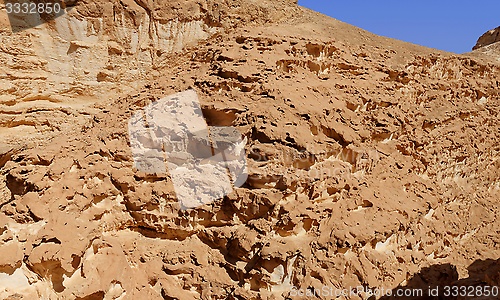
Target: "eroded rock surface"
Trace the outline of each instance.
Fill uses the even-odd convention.
[[[491,30],[483,34],[478,40],[476,44],[473,48],[473,50],[477,50],[478,49],[495,43],[500,41],[500,26],[496,28]]]
[[[473,52],[470,53],[474,56],[478,55],[476,56],[489,58],[496,62],[500,61],[500,43],[498,43],[500,40],[500,27],[489,31],[484,34],[478,39],[477,44],[473,48]]]
[[[422,271],[437,265],[451,264],[457,280],[471,278],[499,285],[494,262],[500,257],[500,218],[499,65],[481,57],[452,55],[376,36],[296,6],[293,2],[242,1],[136,2],[83,2],[57,22],[16,35],[3,31],[0,55],[5,62],[1,80],[0,133],[5,144],[0,145],[0,286],[0,297],[25,297],[51,299],[284,299],[292,288],[352,287],[393,288],[407,284]],[[127,125],[134,114],[163,97],[193,88],[198,93],[208,126],[233,126],[245,137],[249,177],[244,185],[217,202],[186,211],[180,209],[169,174],[148,174],[135,169]],[[58,45],[41,54],[35,44]],[[490,259],[493,263],[479,266],[473,262]],[[366,299],[371,295],[361,294],[350,299]]]

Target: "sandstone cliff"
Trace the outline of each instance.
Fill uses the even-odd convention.
[[[3,62],[0,81],[0,225],[0,297],[54,299],[285,299],[293,288],[351,287],[394,288],[413,282],[412,278],[429,268],[447,264],[453,268],[440,268],[441,273],[455,279],[481,278],[468,285],[498,284],[498,267],[478,268],[476,261],[499,258],[500,144],[499,65],[480,53],[470,56],[454,55],[383,38],[297,6],[293,1],[83,1],[67,14],[42,26],[12,35],[7,29],[1,31],[0,56]],[[162,97],[193,88],[201,99],[202,109],[209,125],[234,126],[247,140],[249,177],[245,185],[220,201],[191,210],[180,211],[169,176],[151,176],[134,170],[127,123],[134,113]],[[350,299],[368,299],[370,295],[362,292]]]

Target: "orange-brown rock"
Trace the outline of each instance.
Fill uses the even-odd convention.
[[[473,50],[477,50],[478,49],[495,43],[500,41],[500,26],[496,28],[491,30],[483,34],[478,40],[476,44],[473,48]]]
[[[456,55],[380,37],[298,6],[294,1],[136,1],[81,1],[68,14],[42,26],[13,34],[5,27],[0,33],[0,140],[0,298],[67,299],[283,299],[290,296],[291,289],[352,288],[359,286],[390,289],[420,280],[428,269],[456,280],[472,278],[494,285],[499,277],[493,263],[500,257],[500,159],[499,62],[479,51],[470,54]],[[127,124],[132,115],[160,98],[191,88],[197,92],[209,126],[234,126],[247,140],[248,182],[217,202],[181,212],[170,177],[149,175],[134,169]],[[368,299],[370,295],[362,292],[350,299]]]

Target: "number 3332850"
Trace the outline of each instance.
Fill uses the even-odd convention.
[[[54,13],[56,14],[60,13],[62,9],[60,3],[43,3],[26,2],[22,3],[6,3],[5,5],[7,13],[12,14],[50,14]]]

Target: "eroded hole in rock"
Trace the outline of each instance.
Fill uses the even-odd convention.
[[[101,291],[99,291],[83,297],[76,297],[75,300],[103,300],[105,296],[105,292]]]
[[[307,54],[312,56],[315,58],[328,58],[333,56],[333,55],[338,49],[332,45],[326,44],[323,45],[319,44],[312,43],[308,43],[307,45],[306,43],[306,48]]]
[[[367,200],[363,200],[362,205],[361,203],[361,207],[366,208],[368,208],[373,207],[373,203]]]
[[[246,183],[251,187],[253,188],[260,189],[268,189],[275,188],[277,184],[283,177],[283,175],[269,175],[253,174],[249,174],[248,178]]]
[[[347,101],[346,104],[347,108],[352,111],[354,111],[352,112],[356,111],[359,107],[361,105],[357,104]]]
[[[346,147],[351,143],[349,142],[347,142],[342,135],[337,132],[334,128],[330,128],[323,125],[321,127],[323,134],[324,134],[328,137],[333,139],[338,142],[341,146]]]
[[[351,65],[347,63],[342,62],[337,64],[337,67],[342,70],[356,70],[360,68],[357,66]]]
[[[319,134],[318,127],[314,125],[311,125],[310,127],[311,133],[315,136]]]
[[[250,140],[257,141],[264,144],[268,144],[273,143],[273,140],[269,137],[263,131],[259,131],[257,128],[253,127],[252,130],[250,137]]]
[[[241,111],[234,109],[218,109],[212,106],[203,106],[202,111],[203,115],[206,121],[209,126],[230,126],[234,123]]]
[[[12,195],[23,195],[31,191],[35,191],[35,186],[31,183],[26,182],[22,177],[15,176],[11,174],[7,174],[6,179],[6,184],[7,188],[11,191]]]
[[[241,36],[236,38],[236,42],[239,44],[244,44],[247,39],[248,38],[244,37]]]
[[[298,61],[294,60],[280,60],[275,63],[280,71],[285,73],[289,73],[293,71],[294,71],[294,66],[296,66]]]
[[[250,151],[248,155],[248,157],[258,162],[265,162],[270,160],[269,154],[258,148],[253,147]]]
[[[13,154],[15,154],[15,152],[14,148],[10,147],[5,147],[4,149],[0,148],[0,168],[1,168],[10,160],[11,160]]]
[[[371,138],[372,138],[373,141],[380,142],[388,142],[394,139],[394,133],[384,132],[382,133],[373,133]]]

